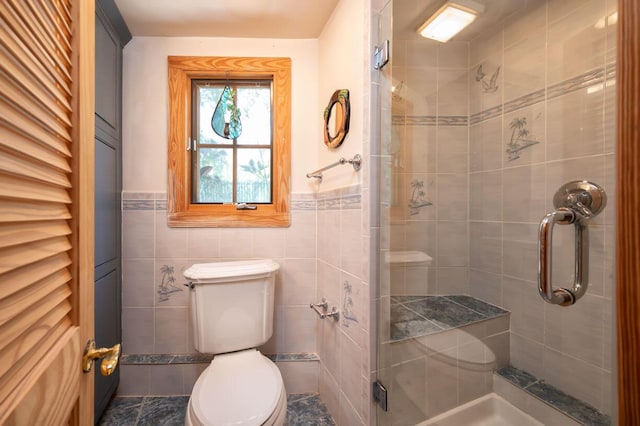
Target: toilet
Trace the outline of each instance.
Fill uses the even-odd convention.
[[[185,421],[186,426],[252,425],[279,426],[285,424],[287,405],[286,392],[281,374],[276,365],[255,348],[267,342],[272,335],[273,329],[275,277],[280,265],[270,259],[250,260],[195,264],[183,272],[190,290],[189,299],[194,348],[201,353],[214,353],[213,360],[196,381],[188,405]]]

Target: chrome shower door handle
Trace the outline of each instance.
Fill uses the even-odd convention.
[[[539,226],[538,253],[538,290],[540,295],[546,302],[563,306],[570,306],[585,294],[588,286],[589,252],[589,243],[587,221],[600,213],[606,204],[606,195],[603,189],[597,185],[586,181],[573,181],[562,186],[554,196],[554,203],[556,210],[544,216]],[[554,289],[552,283],[552,255],[553,229],[556,224],[573,224],[575,229],[575,258],[574,282],[571,288],[560,288]]]
[[[539,251],[538,274],[538,290],[542,298],[549,303],[567,306],[574,304],[585,292],[588,284],[588,264],[588,246],[588,229],[582,222],[583,218],[573,211],[567,208],[560,208],[546,215],[542,220],[539,227],[539,236],[538,247]],[[553,228],[556,223],[563,224],[573,224],[575,228],[575,280],[572,289],[561,288],[553,289],[552,282],[552,256]]]

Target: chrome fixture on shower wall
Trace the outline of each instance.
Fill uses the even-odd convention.
[[[554,205],[556,210],[546,215],[542,220],[539,227],[538,254],[538,275],[539,293],[546,302],[563,306],[570,306],[586,293],[588,285],[589,253],[589,243],[587,221],[600,213],[606,205],[606,194],[603,188],[591,182],[585,181],[571,181],[560,187],[554,196]],[[575,274],[574,283],[571,289],[563,288],[554,289],[551,283],[552,275],[552,236],[553,228],[556,223],[561,224],[573,224],[575,228]]]

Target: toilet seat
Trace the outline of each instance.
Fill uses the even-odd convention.
[[[254,348],[243,351],[215,356],[211,364],[199,377],[194,387],[189,403],[189,416],[192,423],[210,426],[227,425],[241,426],[246,425],[262,425],[279,424],[286,412],[286,396],[281,375],[276,365]]]

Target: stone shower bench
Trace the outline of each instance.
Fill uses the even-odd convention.
[[[467,295],[449,295],[445,296],[391,296],[391,306],[390,339],[391,343],[441,332],[470,325],[476,323],[509,316],[509,312],[503,309]]]

